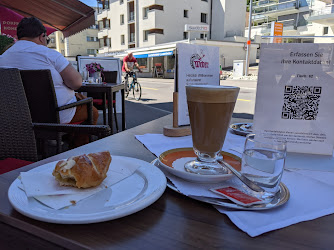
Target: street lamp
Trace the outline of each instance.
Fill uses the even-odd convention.
[[[248,76],[249,66],[250,51],[251,43],[251,33],[252,17],[252,4],[253,0],[250,0],[249,13],[249,19],[248,36],[247,44],[246,61],[246,66],[245,75]]]

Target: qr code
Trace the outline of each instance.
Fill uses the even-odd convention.
[[[314,86],[285,86],[284,95],[284,102],[282,110],[282,119],[288,119],[309,120],[316,120],[318,112],[320,99],[321,95],[322,87]]]

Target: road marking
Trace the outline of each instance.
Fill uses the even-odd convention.
[[[142,87],[140,88],[145,89],[156,90],[160,90],[155,88]]]
[[[254,90],[255,89],[256,91],[256,87],[240,87],[241,89],[245,89]]]
[[[251,100],[241,99],[236,99],[239,101],[251,102]]]
[[[149,106],[149,108],[161,111],[165,112],[169,114],[170,114],[174,113],[163,109],[162,109],[150,106],[147,105],[148,108]],[[144,103],[144,105],[145,105],[145,104]]]

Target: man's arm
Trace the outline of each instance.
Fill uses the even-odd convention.
[[[60,73],[61,76],[65,85],[69,88],[73,90],[79,89],[82,85],[82,77],[80,73],[69,63],[66,68],[62,71]]]
[[[140,73],[141,72],[143,71],[141,70],[138,63],[136,62],[135,61],[135,65]]]
[[[126,61],[123,61],[125,67],[124,67],[126,72],[127,72],[131,71],[129,69]]]

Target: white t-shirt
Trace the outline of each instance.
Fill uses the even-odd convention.
[[[0,57],[0,67],[11,68],[17,68],[21,70],[29,70],[50,69],[55,89],[58,106],[65,105],[76,101],[75,92],[66,86],[63,82],[60,72],[64,70],[69,64],[68,60],[60,53],[43,45],[39,45],[33,42],[24,40],[19,40],[2,55]],[[60,123],[69,123],[75,114],[76,108],[72,108],[60,112]]]

